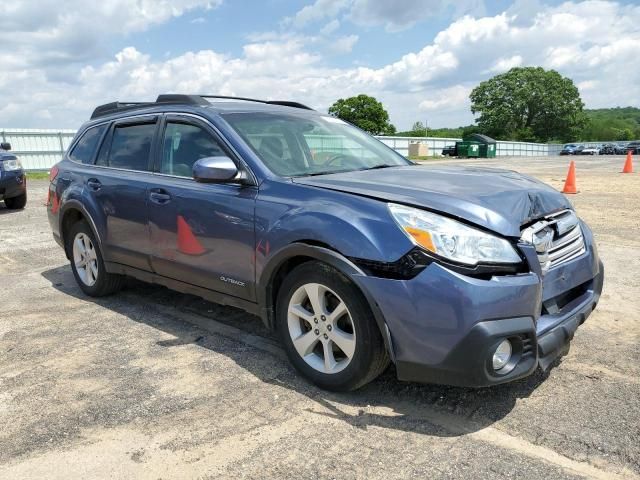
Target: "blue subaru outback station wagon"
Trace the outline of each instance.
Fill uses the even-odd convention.
[[[356,389],[375,378],[393,361],[399,379],[467,386],[489,386],[523,378],[539,367],[545,369],[568,349],[571,338],[598,303],[603,283],[603,270],[591,231],[561,193],[530,177],[510,171],[483,168],[418,166],[352,125],[294,102],[193,95],[162,95],[152,103],[112,103],[98,107],[78,133],[65,156],[52,170],[47,211],[54,237],[64,249],[80,288],[90,297],[115,293],[126,275],[259,314],[267,326],[276,330],[293,365],[306,377],[323,388],[342,391]]]

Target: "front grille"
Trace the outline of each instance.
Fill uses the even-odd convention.
[[[543,273],[557,266],[567,262],[583,254],[586,250],[582,231],[577,217],[573,211],[567,210],[548,216],[523,230],[521,239],[535,247],[541,269]]]

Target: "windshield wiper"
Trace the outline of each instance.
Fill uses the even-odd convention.
[[[343,173],[358,171],[362,171],[378,169],[394,167],[400,166],[401,165],[382,164],[378,164],[380,165],[375,165],[371,167],[367,167],[355,169],[335,170],[329,170],[314,172],[298,175],[299,176],[315,176],[332,174]]]
[[[332,174],[350,172],[355,170],[346,169],[348,170],[329,170],[314,172],[298,175],[301,176],[312,176],[327,175]]]
[[[371,170],[387,168],[396,167],[401,165],[383,164],[379,164],[371,167],[365,167],[359,170]]]

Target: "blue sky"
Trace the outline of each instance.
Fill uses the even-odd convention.
[[[213,49],[236,56],[241,54],[243,45],[255,34],[270,31],[287,32],[287,27],[282,25],[282,19],[292,16],[310,2],[279,0],[254,1],[246,0],[228,0],[215,9],[192,11],[148,31],[136,33],[112,42],[111,49],[116,52],[129,45],[144,47],[144,51],[156,59],[168,55],[176,55],[195,50]],[[332,55],[326,60],[332,65],[343,67],[354,65],[364,65],[376,68],[394,61],[403,54],[408,53],[432,41],[436,34],[447,27],[459,14],[452,3],[444,7],[442,11],[421,19],[413,26],[397,31],[388,31],[378,26],[363,26],[344,20],[334,32],[335,36],[358,35],[359,39],[350,52]],[[509,8],[514,2],[506,0],[485,3],[478,9],[488,15],[495,15]],[[327,20],[322,26],[312,22],[299,30],[309,35],[317,34],[318,29],[331,21]],[[425,2],[424,10],[433,9],[432,2]],[[561,2],[548,2],[555,5]]]
[[[468,93],[481,81],[515,66],[537,65],[556,69],[576,82],[587,107],[640,105],[640,72],[627,66],[637,61],[640,42],[640,6],[638,2],[513,0],[395,0],[322,0],[300,1],[272,0],[104,0],[95,3],[78,0],[15,0],[4,6],[0,24],[0,44],[5,46],[0,85],[4,100],[0,107],[1,127],[77,128],[96,104],[117,100],[151,100],[160,92],[202,92],[297,100],[324,111],[337,98],[365,92],[383,101],[398,129],[408,129],[415,120],[428,121],[431,127],[471,124]]]

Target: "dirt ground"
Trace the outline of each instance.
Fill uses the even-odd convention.
[[[392,368],[370,385],[350,395],[322,392],[295,374],[275,340],[252,315],[134,281],[118,295],[97,300],[82,296],[61,249],[52,240],[44,208],[46,181],[30,181],[28,208],[15,213],[0,207],[0,479],[173,478],[383,478],[510,478],[547,479],[570,478],[640,478],[640,174],[621,175],[622,157],[577,157],[579,195],[570,196],[580,215],[593,227],[606,270],[605,289],[597,310],[578,331],[568,355],[546,375],[538,374],[512,384],[479,390],[397,382]],[[560,189],[563,184],[568,158],[548,157],[465,162],[510,168],[533,175]]]

